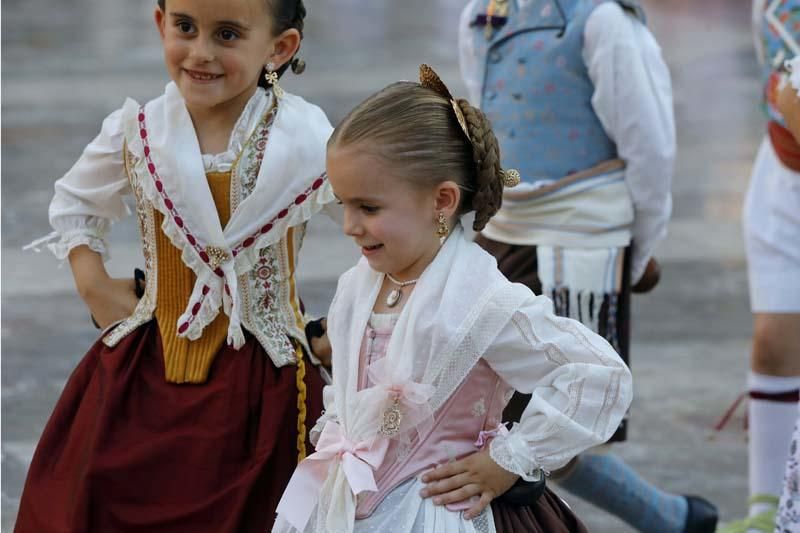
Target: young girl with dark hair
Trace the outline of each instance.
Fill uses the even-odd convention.
[[[334,199],[325,170],[325,146],[332,129],[321,109],[279,89],[278,77],[290,64],[297,73],[304,66],[295,56],[301,41],[305,10],[300,0],[160,0],[154,14],[171,80],[162,96],[141,105],[130,99],[104,121],[102,129],[70,171],[57,182],[49,216],[58,241],[48,245],[59,259],[68,259],[79,291],[103,333],[72,374],[43,433],[28,474],[16,527],[17,532],[264,532],[271,527],[277,502],[295,466],[308,452],[306,420],[315,421],[321,410],[322,378],[307,351],[304,323],[294,277],[306,222]],[[103,266],[107,253],[105,238],[111,222],[125,215],[124,195],[134,196],[147,272],[144,280],[111,279]]]

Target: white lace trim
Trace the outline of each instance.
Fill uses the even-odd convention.
[[[543,472],[547,473],[544,469],[537,465],[537,461],[526,453],[529,448],[521,439],[518,435],[511,434],[505,435],[499,435],[493,439],[489,446],[490,456],[492,460],[505,470],[518,475],[526,481],[536,481],[540,480]]]
[[[255,129],[260,123],[262,118],[272,101],[271,93],[267,93],[264,89],[259,87],[248,102],[233,128],[226,151],[216,154],[202,154],[205,172],[226,172],[230,171]]]
[[[57,230],[24,246],[22,250],[33,250],[41,253],[41,247],[46,246],[59,261],[67,261],[70,251],[74,248],[81,245],[87,245],[91,250],[100,254],[105,262],[110,259],[110,253],[105,239],[110,227],[110,222],[105,219],[93,217],[85,219],[84,226],[62,231]]]

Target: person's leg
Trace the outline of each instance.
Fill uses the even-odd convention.
[[[798,391],[800,387],[800,314],[755,313],[754,318],[754,332],[750,374],[748,382],[749,394],[748,416],[749,420],[749,490],[751,501],[749,515],[754,516],[764,512],[774,513],[776,501],[781,492],[785,466],[798,407]]]
[[[639,531],[651,533],[682,533],[686,527],[689,510],[689,503],[686,497],[661,490],[643,478],[632,468],[614,454],[585,453],[564,469],[559,478],[559,473],[554,475],[555,481],[572,494],[618,517]],[[712,533],[713,528],[704,530]]]
[[[751,309],[754,317],[754,330],[748,382],[749,400],[748,404],[749,438],[748,455],[750,504],[746,518],[722,528],[721,532],[756,531],[773,531],[778,498],[781,491],[791,435],[797,415],[798,393],[800,386],[800,216],[797,209],[800,201],[800,190],[797,186],[800,173],[790,170],[779,162],[769,140],[765,139],[760,147],[753,169],[745,203],[743,222],[747,257]]]

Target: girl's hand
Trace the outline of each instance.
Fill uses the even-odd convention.
[[[651,257],[647,264],[646,269],[641,278],[637,283],[633,285],[631,289],[633,293],[645,293],[649,292],[657,285],[660,280],[661,272],[659,263],[657,262],[655,258]]]
[[[472,505],[463,515],[465,519],[471,519],[479,515],[491,502],[495,498],[501,495],[511,488],[519,477],[496,464],[491,458],[488,449],[473,454],[465,458],[436,468],[423,475],[422,480],[427,486],[420,492],[423,498],[433,497],[434,505],[444,505],[466,500],[474,496],[479,496],[479,500]]]
[[[135,279],[119,279],[110,277],[98,282],[86,295],[85,301],[94,319],[102,330],[114,323],[129,317],[134,311],[139,301],[136,295]]]
[[[110,277],[105,269],[101,255],[85,245],[81,245],[70,250],[69,259],[70,264],[79,294],[87,305],[98,327],[105,329],[110,325],[131,315],[138,303],[138,299],[136,295],[136,283],[134,279],[115,279]]]

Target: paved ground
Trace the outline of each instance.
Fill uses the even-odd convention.
[[[709,428],[743,387],[751,329],[740,223],[742,198],[762,127],[756,104],[758,82],[749,29],[749,2],[742,0],[646,0],[651,26],[672,69],[679,140],[679,157],[674,187],[675,214],[669,237],[659,251],[665,278],[656,292],[634,300],[633,367],[636,391],[630,442],[615,449],[648,477],[671,491],[703,494],[718,503],[725,519],[739,515],[746,498],[746,443],[740,414],[725,432],[712,436]],[[2,7],[2,140],[2,267],[2,531],[11,531],[26,470],[39,435],[68,374],[96,336],[73,289],[68,268],[59,269],[50,256],[20,252],[21,245],[49,231],[45,211],[52,192],[52,181],[65,172],[97,130],[102,118],[129,96],[142,100],[158,94],[166,81],[159,42],[150,21],[153,2],[110,0],[9,0]],[[456,93],[463,94],[456,63],[456,23],[462,0],[406,0],[402,2],[312,1],[303,54],[308,60],[308,71],[297,79],[287,74],[286,87],[323,106],[334,123],[365,95],[398,78],[413,79],[422,60],[435,66]],[[302,294],[313,311],[323,312],[333,292],[337,274],[351,264],[357,251],[324,220],[313,225],[302,263]],[[131,220],[115,227],[112,272],[122,275],[141,262]],[[606,515],[567,496],[594,532],[624,532],[630,529]]]

